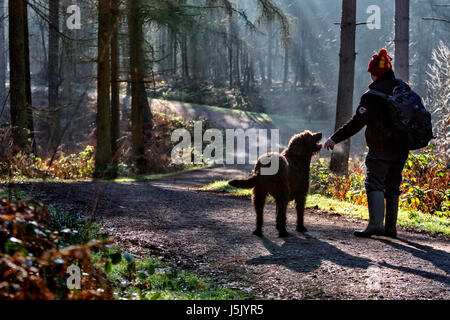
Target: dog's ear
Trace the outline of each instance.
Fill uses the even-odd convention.
[[[309,153],[309,151],[312,151],[312,143],[313,137],[310,131],[308,130],[307,130],[303,132],[295,135],[291,139],[289,143],[288,148],[291,152],[296,154]]]

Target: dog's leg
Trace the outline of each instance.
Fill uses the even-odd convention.
[[[296,204],[297,218],[297,226],[296,230],[299,232],[306,232],[307,230],[304,225],[304,212],[306,197],[306,195],[305,195],[295,199]]]
[[[279,233],[279,237],[284,237],[288,236],[288,233],[286,229],[286,213],[288,202],[288,198],[284,196],[280,196],[276,198],[276,204],[277,210],[276,208],[277,213],[276,222],[277,229]]]
[[[265,200],[267,195],[267,193],[263,191],[256,187],[253,190],[252,197],[252,201],[256,214],[256,228],[253,234],[261,237],[263,234],[262,230],[263,222],[263,212],[265,204]]]

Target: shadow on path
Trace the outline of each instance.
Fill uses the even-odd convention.
[[[428,261],[438,268],[445,272],[448,276],[450,272],[450,254],[444,251],[436,249],[430,246],[424,245],[405,239],[399,239],[395,242],[387,239],[379,239],[377,240],[391,246],[396,249],[404,251],[419,259]],[[447,276],[409,267],[399,266],[392,265],[386,262],[383,262],[379,265],[386,267],[409,273],[433,280],[441,282],[447,285],[450,285],[450,277]],[[396,242],[398,241],[403,243]]]
[[[319,268],[323,261],[327,260],[344,267],[367,269],[372,264],[371,260],[355,256],[350,255],[326,242],[317,239],[309,235],[304,235],[304,238],[292,235],[285,240],[282,245],[278,245],[266,238],[262,238],[262,242],[266,249],[269,250],[270,254],[246,261],[250,265],[273,264],[280,265],[299,273],[307,273],[315,270]]]

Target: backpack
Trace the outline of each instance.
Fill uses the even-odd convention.
[[[375,90],[370,90],[367,92],[381,97],[387,100],[387,114],[388,124],[393,142],[397,146],[411,150],[419,149],[427,146],[432,138],[434,138],[432,131],[431,115],[422,104],[421,97],[416,93],[404,82],[400,79],[396,79],[397,84],[393,89],[392,96]]]

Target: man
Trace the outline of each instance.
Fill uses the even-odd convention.
[[[360,237],[369,237],[373,235],[383,235],[395,238],[397,234],[396,227],[400,191],[399,189],[402,179],[402,171],[408,155],[408,150],[393,144],[388,126],[387,111],[386,113],[387,104],[386,100],[374,94],[366,93],[361,98],[360,103],[353,118],[333,134],[323,146],[328,150],[333,150],[335,145],[349,138],[366,126],[365,136],[369,151],[365,161],[367,174],[365,184],[368,201],[369,215],[369,224],[365,230],[355,230],[354,235]],[[369,86],[370,89],[382,92],[391,95],[394,88],[397,84],[391,65],[392,58],[388,54],[386,49],[381,49],[377,54],[373,55],[368,65],[368,70],[373,81]],[[384,199],[386,199],[386,220],[383,228],[383,224],[385,209]]]

